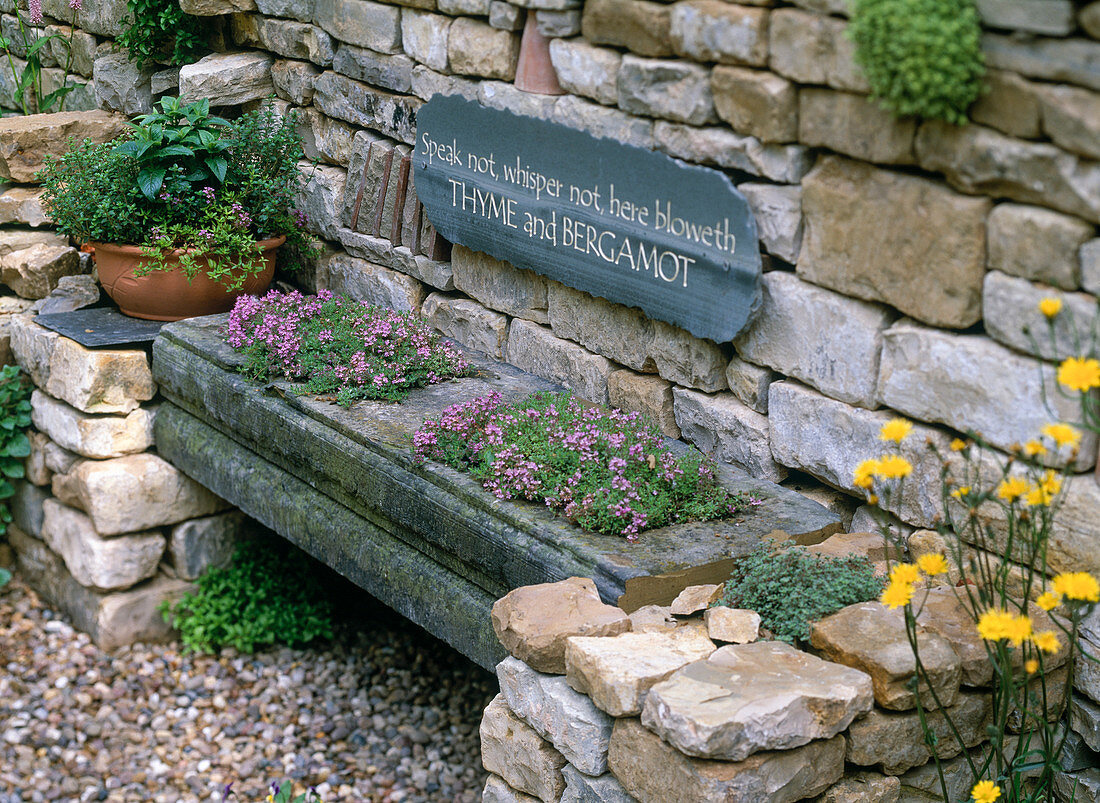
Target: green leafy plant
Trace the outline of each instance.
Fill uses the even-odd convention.
[[[5,500],[14,495],[15,488],[11,480],[25,477],[23,460],[30,454],[30,443],[24,431],[31,423],[30,384],[18,366],[8,365],[0,369],[0,534],[4,534],[13,517]]]
[[[304,645],[316,639],[332,637],[332,608],[323,583],[312,563],[302,559],[301,553],[280,537],[249,539],[241,543],[229,568],[210,570],[197,580],[198,591],[186,595],[173,605],[166,603],[160,608],[165,620],[179,629],[185,649],[199,652],[214,652],[228,645],[244,652],[252,652],[259,646],[281,643],[290,646]]]
[[[73,62],[73,51],[72,44],[82,0],[70,0],[70,7],[74,13],[68,37],[58,33],[44,33],[41,0],[29,0],[25,16],[17,6],[15,15],[18,37],[16,41],[0,35],[0,51],[5,57],[15,85],[14,99],[24,115],[36,112],[43,113],[54,111],[63,111],[66,96],[76,88],[67,84]],[[53,47],[54,43],[58,43],[66,54],[61,85],[51,92],[44,92],[42,77],[42,50]]]
[[[964,125],[967,109],[980,95],[984,64],[981,48],[980,18],[972,0],[853,0],[851,22],[847,32],[856,45],[855,59],[864,71],[874,96],[898,116],[913,115]]]
[[[753,610],[760,614],[762,624],[783,641],[808,640],[810,623],[850,605],[877,599],[884,585],[884,578],[875,575],[871,562],[863,556],[829,557],[814,555],[800,546],[777,552],[772,544],[761,546],[738,562],[717,604]]]
[[[282,784],[275,782],[271,784],[271,792],[266,799],[266,803],[319,803],[321,799],[320,795],[311,787],[305,791],[296,796],[293,795],[293,784],[289,782]]]
[[[4,568],[0,567],[0,588],[2,588],[10,582],[12,578],[12,573],[8,570]]]
[[[143,65],[153,62],[161,62],[173,65],[192,63],[209,51],[210,24],[207,18],[189,15],[182,11],[176,0],[127,0],[128,14],[122,25],[122,34],[116,39],[120,46],[126,49],[131,60]]]

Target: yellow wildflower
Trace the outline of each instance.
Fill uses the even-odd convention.
[[[1029,483],[1024,479],[1016,477],[1011,477],[1001,482],[997,489],[997,496],[1009,503],[1015,502],[1018,498],[1027,494],[1030,489]]]
[[[880,597],[880,602],[887,607],[893,609],[906,605],[910,602],[914,594],[914,586],[910,583],[891,581]]]
[[[987,641],[995,641],[1005,638],[1007,626],[1014,616],[1003,609],[991,609],[982,613],[978,620],[977,627],[980,636]]]
[[[979,782],[972,788],[971,797],[974,803],[995,803],[1001,796],[1001,788],[990,780],[984,780]]]
[[[868,504],[873,505],[877,505],[879,500],[878,496],[872,493],[868,495],[867,500]]]
[[[1052,318],[1059,314],[1063,306],[1062,300],[1054,297],[1045,297],[1038,304],[1039,311],[1048,318]]]
[[[948,565],[944,556],[939,553],[930,553],[921,556],[918,560],[917,564],[921,571],[930,576],[944,574],[948,572]]]
[[[1055,632],[1046,630],[1034,634],[1031,638],[1033,644],[1044,653],[1056,653],[1060,647],[1060,642]]]
[[[873,483],[873,478],[879,467],[879,461],[876,459],[868,459],[859,464],[855,470],[854,475],[854,485],[859,488],[868,489],[872,487]]]
[[[891,441],[900,444],[910,433],[914,425],[907,420],[902,418],[892,418],[883,425],[880,431],[879,439],[883,441]]]
[[[1061,596],[1049,592],[1044,592],[1037,598],[1036,603],[1043,611],[1050,611],[1057,607],[1061,604]]]
[[[1039,667],[1039,662],[1035,659],[1030,659],[1025,662],[1024,667],[1025,671],[1029,674],[1034,674],[1038,671]]]
[[[1094,358],[1079,358],[1069,357],[1059,367],[1057,375],[1058,382],[1068,389],[1082,392],[1086,392],[1096,387],[1100,387],[1100,361]]]
[[[1077,446],[1081,438],[1081,433],[1075,428],[1069,425],[1062,423],[1051,423],[1043,427],[1041,431],[1043,435],[1051,438],[1059,448],[1068,445]]]
[[[1052,580],[1052,587],[1054,594],[1073,600],[1092,602],[1100,602],[1100,585],[1094,577],[1087,572],[1061,573]]]
[[[951,492],[951,496],[957,499],[962,500],[964,496],[970,493],[971,489],[970,486],[961,486]]]
[[[1044,456],[1047,452],[1047,450],[1040,441],[1032,439],[1026,442],[1023,448],[1025,455],[1029,457]]]
[[[911,584],[915,582],[919,579],[919,571],[917,565],[910,563],[898,563],[891,569],[889,577],[891,583]]]
[[[1052,499],[1051,495],[1045,491],[1041,485],[1031,486],[1025,498],[1026,503],[1030,506],[1048,506]]]
[[[877,468],[874,473],[876,477],[883,479],[898,479],[903,478],[912,473],[913,468],[910,462],[906,459],[898,455],[889,455],[879,460]]]
[[[1043,480],[1038,484],[1031,487],[1027,495],[1027,504],[1034,505],[1048,506],[1060,491],[1062,486],[1062,480],[1054,471],[1048,470],[1045,474]]]
[[[1012,616],[1010,621],[1006,621],[1005,630],[1005,636],[1013,646],[1020,647],[1026,639],[1031,638],[1033,631],[1033,626],[1030,617],[1023,615]]]
[[[960,452],[967,448],[968,444],[963,439],[956,438],[951,441],[950,446],[951,451]]]

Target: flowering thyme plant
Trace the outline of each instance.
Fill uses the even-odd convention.
[[[239,296],[228,323],[228,343],[249,358],[242,371],[254,379],[265,380],[278,375],[305,382],[296,388],[297,393],[333,394],[343,406],[364,399],[399,401],[412,389],[463,375],[470,364],[416,316],[375,307],[321,290],[316,296],[306,296],[296,291],[285,293],[273,290],[262,297]]]
[[[654,424],[636,413],[591,406],[567,394],[536,393],[516,403],[505,406],[497,392],[445,410],[439,420],[428,420],[414,436],[415,455],[471,472],[497,498],[542,501],[586,530],[626,536],[631,542],[644,530],[683,521],[716,519],[733,514],[761,502],[745,495],[730,493],[717,483],[712,465],[694,448],[678,456],[662,445],[663,438]]]

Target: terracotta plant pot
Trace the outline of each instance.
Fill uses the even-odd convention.
[[[156,271],[140,277],[134,275],[134,270],[145,260],[139,246],[91,242],[100,282],[108,296],[117,303],[121,311],[128,316],[151,320],[172,321],[229,311],[239,295],[262,293],[270,284],[274,276],[276,251],[285,241],[285,235],[258,242],[263,251],[264,270],[248,278],[240,289],[229,291],[221,284],[209,278],[201,267],[190,283],[180,270]]]

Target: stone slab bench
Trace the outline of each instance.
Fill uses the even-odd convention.
[[[345,409],[326,398],[294,395],[292,382],[255,383],[235,371],[244,359],[224,343],[225,315],[179,322],[165,327],[153,347],[153,374],[166,401],[158,412],[155,437],[159,453],[177,467],[487,669],[505,656],[492,631],[489,612],[494,601],[516,587],[580,576],[593,578],[603,599],[630,611],[647,604],[668,604],[685,585],[726,580],[734,561],[776,531],[801,543],[815,543],[840,529],[839,517],[794,492],[720,465],[719,478],[730,490],[751,492],[764,503],[731,520],[677,525],[643,533],[638,542],[582,531],[541,505],[497,499],[466,474],[436,463],[414,461],[410,437],[427,417],[437,417],[447,407],[497,390],[507,403],[538,391],[562,388],[475,352],[463,351],[473,364],[472,376],[414,391],[404,403],[361,402]],[[673,448],[687,448],[682,442],[668,441]]]

